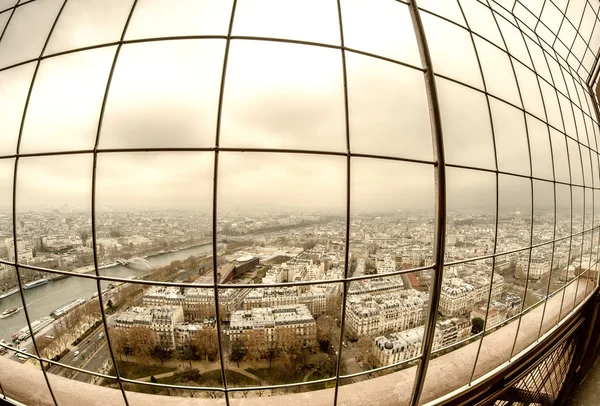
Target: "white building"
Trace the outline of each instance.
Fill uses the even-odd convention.
[[[396,263],[395,258],[394,258],[390,255],[385,255],[382,259],[378,259],[376,262],[376,269],[378,274],[385,274],[390,273],[396,271]]]
[[[374,340],[375,346],[375,355],[382,366],[390,365],[416,357],[420,355],[424,331],[423,325],[416,328],[400,332],[392,333],[387,336],[382,336],[378,337]],[[436,327],[434,338],[433,351],[442,347],[442,335]]]
[[[33,259],[33,248],[31,243],[27,241],[17,238],[17,247],[19,262],[26,263],[30,263]],[[10,262],[15,262],[15,248],[14,239],[10,238],[5,239],[5,243],[8,253],[8,258]]]
[[[384,293],[371,296],[348,296],[346,311],[346,326],[349,333],[357,337],[381,335],[391,331],[398,331],[410,329],[422,324],[428,300],[428,294],[410,289],[392,293]]]
[[[477,318],[481,318],[482,320],[486,320],[486,311],[487,315],[486,329],[491,328],[501,323],[507,319],[508,315],[508,308],[506,304],[496,301],[492,301],[489,306],[489,311],[486,305],[477,307],[472,311],[470,316],[471,320]]]
[[[183,321],[183,310],[181,306],[162,306],[160,307],[133,307],[118,315],[115,319],[115,326],[118,328],[127,328],[142,327],[152,329],[155,333],[160,344],[170,348],[175,348],[175,338],[174,334],[175,326]]]
[[[254,308],[250,310],[240,310],[232,312],[229,328],[224,332],[231,337],[232,341],[238,339],[250,331],[261,331],[264,335],[264,341],[265,345],[276,342],[279,330],[287,329],[302,337],[305,346],[312,346],[316,344],[316,322],[306,305],[299,304],[297,305],[288,305],[269,308]]]
[[[480,272],[466,275],[461,278],[457,277],[444,278],[440,300],[439,311],[442,315],[450,317],[470,313],[476,305],[480,304],[488,300],[490,285],[490,277]],[[491,299],[498,299],[502,296],[504,281],[503,276],[495,274],[492,286]]]

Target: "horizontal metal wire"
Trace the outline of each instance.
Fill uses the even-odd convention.
[[[345,278],[321,279],[305,281],[287,282],[268,284],[261,283],[253,284],[227,283],[218,283],[217,286],[223,289],[242,289],[265,288],[281,287],[304,286],[330,284],[334,284],[373,279],[378,279],[431,270],[434,266],[425,266],[416,268],[403,269],[383,274],[362,275]],[[100,275],[98,276],[91,274],[92,270],[87,273],[78,273],[18,263],[18,267],[36,271],[85,278],[95,280],[129,283],[154,286],[159,286],[189,288],[210,289],[214,287],[213,283],[170,282],[141,279],[132,279]],[[8,265],[14,267],[15,263],[0,259],[0,264]]]
[[[348,379],[352,378],[380,372],[399,367],[403,366],[407,366],[412,363],[420,361],[422,355],[419,355],[399,362],[384,366],[362,371],[352,374],[340,375],[339,379]]]
[[[203,152],[219,152],[268,153],[291,154],[322,155],[342,157],[347,157],[348,153],[344,152],[316,150],[292,149],[259,148],[211,147],[163,147],[147,148],[142,147],[138,148],[118,148],[91,150],[86,150],[44,151],[6,155],[0,156],[0,159],[30,158],[39,157],[76,155],[97,153],[102,154],[125,153],[147,153],[170,152],[184,153]],[[350,153],[351,157],[358,158],[386,160],[437,166],[436,161],[431,161],[407,157],[381,155],[358,153]]]
[[[423,8],[420,8],[420,10],[447,22],[468,32],[472,35],[484,41],[490,45],[503,52],[526,68],[540,79],[554,88],[554,85],[527,64],[514,55],[508,53],[507,50],[501,47],[489,39],[474,31],[444,16]],[[590,112],[586,112],[580,105],[574,104],[580,111],[598,125],[598,119],[592,116]],[[555,90],[571,102],[573,100],[558,89]],[[503,16],[492,9],[492,12],[501,17],[512,25],[514,25]],[[522,107],[516,106],[504,99],[498,98],[499,100],[512,105],[517,108],[522,109]],[[547,54],[545,50],[542,51],[556,62],[560,62],[554,56]],[[537,43],[537,39],[530,37],[527,33],[523,32],[527,37],[534,42]],[[482,91],[482,90],[466,84],[467,87],[471,87],[475,90]],[[436,72],[436,76],[444,77],[443,76]],[[539,119],[549,125],[544,119]],[[480,4],[485,4],[479,0],[477,0]],[[527,113],[535,117],[531,112]],[[520,30],[520,27],[514,27]],[[457,82],[463,84],[465,83],[459,82]]]
[[[415,273],[434,269],[435,265],[426,266],[399,270],[383,274],[379,274],[352,276],[347,278],[324,279],[305,281],[275,283],[271,284],[250,284],[228,283],[219,283],[217,286],[224,289],[238,289],[261,288],[280,287],[303,286],[340,283],[373,279],[378,279],[412,273]],[[213,283],[169,282],[140,279],[134,279],[106,276],[102,275],[98,276],[88,273],[78,273],[18,263],[18,267],[36,271],[85,278],[95,280],[99,280],[157,286],[212,289],[214,285]],[[596,226],[593,228],[561,237],[527,246],[476,257],[471,257],[453,261],[445,262],[443,267],[449,267],[474,262],[478,262],[489,259],[526,251],[566,240],[598,230],[600,226]],[[0,264],[11,266],[17,266],[12,262],[0,259]]]

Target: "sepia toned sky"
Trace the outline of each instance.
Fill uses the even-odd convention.
[[[224,87],[219,147],[319,150],[345,154],[349,149],[353,153],[433,162],[429,110],[420,58],[408,6],[397,1],[342,1],[349,118],[346,129],[343,60],[339,48],[260,40],[256,37],[280,38],[336,46],[342,45],[336,0],[287,1],[239,0],[235,16]],[[143,152],[145,148],[210,148],[216,145],[218,102],[232,1],[177,1],[139,0],[133,15],[121,47],[110,88],[99,134],[98,150],[128,148],[137,152],[99,152],[97,169],[97,206],[210,209],[212,205],[214,152]],[[540,178],[582,184],[600,183],[596,154],[584,146],[596,147],[597,126],[576,108],[561,120],[560,108],[572,107],[547,83],[554,83],[563,94],[581,94],[571,77],[558,83],[561,66],[544,58],[542,48],[499,17],[500,32],[489,9],[474,0],[460,0],[471,29],[491,42],[475,36],[475,50],[458,3],[420,0],[418,5],[457,23],[453,24],[426,12],[421,12],[434,67],[441,110],[446,162],[464,167],[475,167]],[[36,76],[21,135],[19,153],[92,150],[96,141],[101,107],[111,66],[133,1],[68,1],[47,44],[44,56],[100,44],[110,45],[43,59]],[[218,174],[218,202],[221,211],[294,210],[342,212],[346,209],[346,156],[220,151]],[[354,157],[351,161],[351,210],[358,211],[434,210],[434,165]],[[19,160],[17,183],[19,207],[62,205],[89,207],[91,198],[92,154],[74,154],[61,156],[24,157]],[[0,69],[38,57],[63,0],[38,0],[17,8],[0,42]],[[36,65],[34,61],[0,71],[0,156],[15,155],[24,105]],[[448,209],[489,209],[495,202],[495,173],[448,167]],[[531,207],[531,182],[526,178],[502,175],[498,186],[501,208]],[[0,168],[1,206],[10,206],[14,159],[1,159]],[[535,208],[552,209],[554,197],[551,184],[536,180]],[[546,27],[554,27],[563,17],[547,12],[541,15]],[[596,33],[586,20],[581,32],[588,41]],[[204,37],[140,42],[144,38],[199,36]],[[0,13],[0,31],[7,23],[9,12]],[[583,143],[566,142],[562,131]],[[12,5],[14,1],[0,1],[0,11]],[[539,2],[532,2],[531,9],[540,14]],[[582,106],[589,106],[585,99],[573,97]],[[540,85],[533,69],[541,74]]]

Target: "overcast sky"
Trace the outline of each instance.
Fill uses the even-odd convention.
[[[566,143],[564,135],[541,122],[547,113],[551,124],[597,149],[592,121],[576,109],[573,115],[567,101],[543,81],[541,94],[532,68],[551,81],[551,71],[561,92],[581,92],[573,82],[558,82],[561,67],[553,61],[547,66],[540,47],[527,40],[533,62],[518,31],[505,22],[500,22],[509,51],[525,64],[513,60],[517,74],[515,79],[503,40],[488,9],[473,0],[461,2],[472,29],[491,40],[474,39],[484,72],[482,78],[468,31],[422,12],[435,71],[481,90],[507,101],[532,113],[527,116],[511,105],[490,97],[489,110],[485,94],[443,78],[437,78],[447,163],[493,170],[498,166],[501,171],[553,180],[550,137],[557,181],[582,183],[582,170],[587,184],[599,184],[597,162],[591,164],[588,150],[582,147],[583,169],[577,142]],[[347,151],[342,53],[338,50],[324,47],[234,38],[230,46],[221,119],[220,147],[233,147]],[[216,38],[156,41],[122,46],[108,95],[98,148],[214,147],[225,40]],[[429,111],[419,53],[407,5],[393,1],[341,1],[345,46],[407,64],[413,67],[346,51],[350,149],[354,153],[433,161]],[[96,139],[100,109],[116,46],[105,47],[44,59],[39,67],[22,132],[20,153],[92,149]],[[221,210],[293,209],[344,212],[346,201],[346,160],[345,156],[220,152],[218,197]],[[212,207],[214,152],[152,153],[99,153],[97,180],[98,207],[196,208],[209,211]],[[353,157],[351,167],[351,206],[354,211],[432,210],[435,189],[433,165]],[[273,37],[341,45],[336,1],[259,1],[239,0],[232,35]],[[80,155],[21,158],[17,177],[19,207],[62,205],[89,207],[91,197],[92,155]],[[232,1],[177,1],[139,0],[125,39],[191,35],[226,35]],[[45,55],[118,40],[133,1],[122,0],[68,1],[49,41]],[[17,9],[0,43],[0,68],[37,57],[63,0],[37,0]],[[0,72],[0,155],[14,155],[26,97],[35,67],[34,62]],[[495,195],[494,173],[448,168],[448,208],[493,210]],[[531,207],[531,185],[528,179],[501,175],[499,187],[501,209]],[[0,159],[1,206],[10,207],[14,161]],[[419,5],[466,25],[455,2],[419,1]],[[536,180],[535,208],[552,208],[552,185]],[[542,16],[550,27],[558,17],[548,12]],[[559,106],[570,109],[562,123]],[[0,12],[0,30],[9,16]],[[0,0],[0,10],[15,2]],[[581,31],[593,38],[586,25]]]

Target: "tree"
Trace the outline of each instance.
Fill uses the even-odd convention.
[[[275,331],[275,339],[276,345],[286,364],[291,366],[293,359],[294,361],[303,350],[304,342],[303,338],[295,332],[295,329],[291,328],[280,328]]]
[[[165,360],[171,359],[172,355],[172,353],[171,349],[167,346],[159,343],[154,349],[152,353],[152,356],[159,359],[161,361],[161,365],[163,365]]]
[[[481,332],[482,331],[483,331],[484,324],[484,320],[482,318],[478,317],[477,317],[473,319],[472,320],[472,331],[471,329],[472,334],[476,334]]]
[[[134,327],[128,330],[129,339],[131,347],[133,354],[139,357],[147,359],[152,355],[153,351],[158,344],[157,340],[156,333],[149,328],[145,327]]]
[[[359,362],[364,362],[370,368],[376,367],[379,362],[375,354],[374,347],[374,341],[372,337],[366,336],[360,338],[357,342],[355,346],[355,350],[356,354],[355,359]]]
[[[196,332],[195,336],[192,341],[192,344],[195,350],[195,354],[197,357],[202,359],[205,358],[210,361],[215,359],[218,353],[218,342],[217,333],[216,329],[212,328],[204,328]]]
[[[86,230],[81,230],[83,231],[80,231],[79,235],[82,241],[82,245],[85,246],[88,238],[89,238],[89,236]]]
[[[184,346],[180,351],[179,354],[179,358],[183,361],[188,362],[190,369],[192,366],[192,360],[195,359],[196,355],[196,350],[194,346],[191,342],[188,342],[188,345]]]
[[[319,344],[321,351],[325,352],[328,351],[329,345],[332,340],[332,336],[335,332],[335,321],[329,316],[321,316],[316,321],[316,332],[317,340]]]
[[[328,354],[320,352],[312,355],[308,358],[307,362],[307,366],[325,376],[331,376],[335,374],[336,364],[335,357],[330,357]]]
[[[246,353],[244,359],[251,361],[256,361],[265,358],[266,355],[267,345],[264,332],[257,330],[251,330],[244,333],[240,338],[244,347],[246,348]]]
[[[118,328],[113,328],[109,330],[109,337],[112,347],[115,352],[119,354],[120,361],[122,361],[122,355],[126,355],[131,353],[131,349],[126,331],[122,329]]]
[[[234,339],[231,344],[231,348],[229,356],[230,356],[230,360],[237,363],[237,367],[239,368],[239,362],[244,359],[247,353],[247,349],[246,348],[243,344],[240,339]]]
[[[342,298],[340,294],[332,295],[327,297],[326,302],[326,307],[325,314],[335,319],[339,319],[340,318],[342,302]]]
[[[357,362],[365,361],[373,350],[373,339],[368,336],[363,336],[356,342],[355,347],[356,356],[355,357]]]

